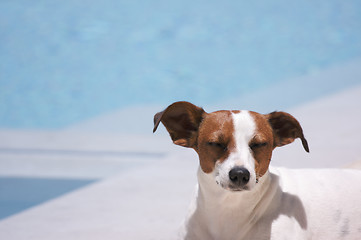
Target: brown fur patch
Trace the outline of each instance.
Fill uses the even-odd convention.
[[[306,152],[309,152],[309,149],[307,141],[304,136],[301,126],[297,120],[291,115],[287,113],[283,112],[272,112],[272,113],[265,115],[268,121],[273,129],[274,135],[274,143],[275,147],[279,147],[293,142],[296,138],[300,138],[303,146]]]
[[[196,144],[198,129],[204,115],[206,115],[204,110],[188,102],[176,102],[167,107],[164,111],[157,113],[154,117],[154,127],[153,132],[157,131],[160,121],[165,126],[175,144],[185,147],[196,148],[197,142]]]
[[[267,171],[271,160],[272,154],[274,147],[274,140],[273,133],[272,129],[265,116],[261,114],[254,112],[250,112],[250,113],[254,120],[256,124],[256,134],[249,144],[251,148],[253,155],[255,159],[255,170],[257,178],[263,176]]]
[[[201,168],[205,173],[209,173],[213,171],[217,160],[223,162],[229,155],[232,150],[235,146],[235,141],[233,137],[234,129],[233,123],[233,119],[231,116],[231,111],[218,111],[208,114],[204,118],[201,124],[199,129],[198,142],[198,148],[196,149],[199,156],[200,164]]]

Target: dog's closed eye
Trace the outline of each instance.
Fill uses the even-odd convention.
[[[225,144],[218,142],[207,142],[207,145],[221,150],[225,151],[227,150],[227,146]]]
[[[251,143],[250,146],[251,149],[254,150],[267,146],[269,144],[266,142],[262,142],[258,143]]]

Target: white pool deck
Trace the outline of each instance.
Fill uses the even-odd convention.
[[[13,240],[85,239],[89,240],[102,239],[175,239],[178,228],[186,212],[196,180],[197,161],[196,154],[191,150],[172,145],[168,137],[163,130],[156,134],[120,134],[116,132],[90,132],[78,131],[70,128],[59,131],[24,131],[0,130],[0,176],[12,176],[93,179],[100,179],[97,182],[9,217],[0,221],[0,239]],[[300,121],[310,146],[310,154],[304,153],[299,140],[292,144],[275,150],[272,165],[301,168],[342,167],[353,166],[360,167],[361,155],[361,85],[323,97],[288,110],[292,114]],[[145,118],[154,113],[148,109]]]

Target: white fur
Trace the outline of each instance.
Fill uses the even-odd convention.
[[[354,170],[328,169],[324,170],[314,169],[304,169],[294,170],[278,168],[274,168],[265,174],[251,191],[231,192],[215,184],[212,174],[205,174],[200,168],[198,172],[198,188],[191,212],[186,222],[182,239],[244,240],[327,240],[346,239],[353,240],[361,239],[361,171]]]

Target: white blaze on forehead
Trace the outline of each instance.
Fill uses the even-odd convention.
[[[233,116],[234,130],[233,136],[235,141],[235,148],[231,154],[235,158],[237,165],[242,165],[250,171],[254,169],[254,163],[252,155],[249,148],[249,144],[250,140],[254,137],[256,128],[255,122],[249,112],[250,111],[241,111],[238,113],[233,113],[232,116]]]
[[[251,177],[250,178],[250,183],[256,178],[255,169],[255,161],[253,156],[249,147],[249,143],[255,135],[256,128],[256,124],[254,120],[249,111],[241,111],[238,113],[233,113],[232,116],[233,116],[234,130],[233,136],[235,141],[235,148],[231,154],[230,153],[229,159],[237,166],[242,166],[246,168],[250,173]]]
[[[234,131],[234,135],[237,145],[237,146],[243,142],[246,141],[248,147],[248,142],[253,138],[255,134],[256,126],[255,122],[249,111],[241,111],[238,113],[234,113],[232,114],[233,118],[235,133]]]

